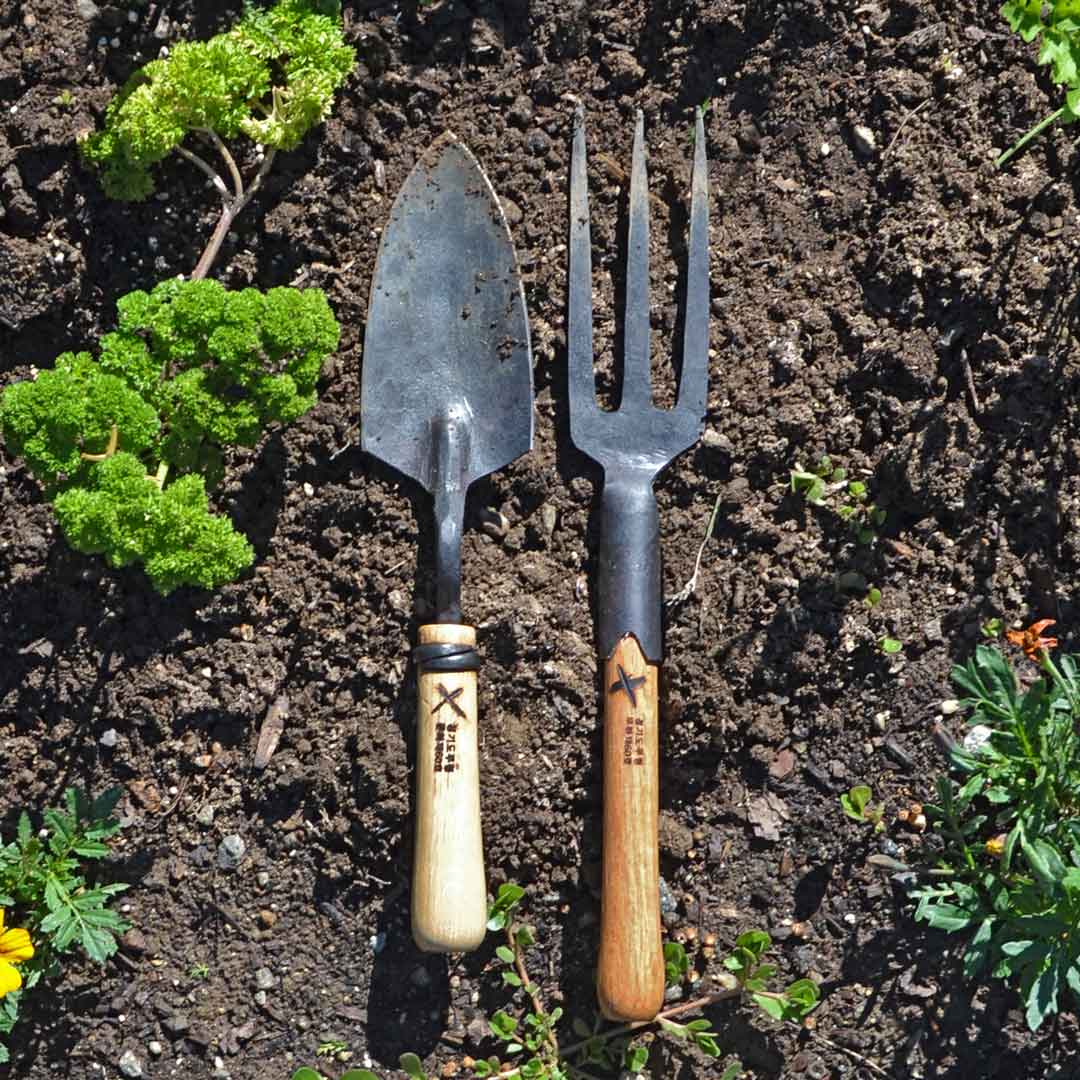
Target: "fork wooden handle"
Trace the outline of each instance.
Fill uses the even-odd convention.
[[[412,932],[418,948],[428,952],[464,952],[477,948],[486,933],[487,905],[480,814],[477,726],[477,671],[428,671],[419,663],[416,786],[416,827],[412,895]],[[476,643],[475,628],[456,624],[434,624],[419,627],[419,645],[462,645],[469,651]]]
[[[614,1021],[651,1020],[662,1007],[665,984],[659,893],[658,819],[659,815],[658,665],[649,663],[635,637],[628,634],[620,639],[604,667],[604,781],[601,928],[598,977],[598,999],[603,1014]]]

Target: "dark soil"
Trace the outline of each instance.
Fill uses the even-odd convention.
[[[654,344],[667,386],[680,313],[692,108],[709,98],[713,362],[706,437],[658,482],[668,595],[688,582],[716,500],[720,507],[692,596],[666,606],[662,869],[677,906],[670,925],[717,935],[720,955],[744,929],[768,928],[782,977],[814,976],[824,988],[813,1034],[727,1004],[711,1011],[725,1047],[756,1077],[1078,1077],[1075,1010],[1031,1036],[1011,991],[960,979],[956,940],[913,924],[904,890],[866,862],[886,842],[913,853],[929,841],[895,823],[896,811],[927,796],[942,764],[930,735],[955,662],[970,653],[987,618],[1055,617],[1064,647],[1076,648],[1073,590],[1080,567],[1080,368],[1077,363],[1078,154],[1071,129],[1052,129],[1003,172],[992,158],[1056,104],[1053,91],[990,4],[959,0],[880,3],[525,0],[358,3],[344,17],[361,62],[326,125],[283,159],[226,244],[214,272],[226,284],[322,286],[344,327],[314,412],[232,462],[219,501],[257,546],[255,572],[215,594],[152,595],[141,572],[117,572],[66,549],[35,483],[10,456],[0,469],[0,832],[22,804],[41,811],[70,784],[123,787],[124,829],[109,876],[134,883],[123,908],[136,930],[104,973],[79,961],[33,1003],[13,1042],[12,1077],[110,1077],[130,1049],[148,1077],[284,1080],[330,1036],[387,1075],[403,1050],[417,1050],[436,1071],[478,1047],[476,1018],[502,1003],[490,947],[450,961],[417,953],[408,932],[414,678],[408,658],[431,587],[430,503],[358,450],[359,376],[367,290],[391,199],[420,153],[448,127],[470,144],[505,203],[524,274],[535,352],[536,450],[472,490],[464,556],[464,613],[480,628],[483,802],[489,882],[521,881],[539,937],[533,970],[549,998],[591,1023],[597,934],[601,788],[592,588],[598,473],[568,442],[564,332],[569,139],[575,103],[585,105],[590,139],[598,359],[610,375],[634,109],[644,108],[650,144]],[[0,385],[22,378],[112,327],[117,297],[193,266],[218,212],[201,174],[179,160],[160,170],[159,196],[133,206],[106,201],[73,145],[132,69],[175,40],[225,26],[238,6],[187,2],[105,7],[88,23],[68,3],[0,1]],[[827,453],[889,510],[876,544],[859,546],[840,517],[790,494],[789,470]],[[884,840],[841,817],[837,794],[868,782],[891,823]],[[253,744],[271,704],[289,703],[283,741],[265,771],[253,769]],[[655,1051],[654,1076],[698,1077],[720,1068]],[[220,841],[237,833],[247,847],[239,870],[217,867]],[[894,658],[876,647],[886,634],[904,643]]]

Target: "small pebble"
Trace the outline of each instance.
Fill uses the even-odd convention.
[[[960,709],[960,702],[956,699],[946,699],[941,702],[939,708],[942,715],[953,715]]]
[[[310,498],[315,494],[313,485],[309,482],[305,482],[302,487],[305,495]]]
[[[260,887],[264,888],[268,886],[270,881],[270,874],[266,871],[259,871],[256,875],[256,882]]]
[[[867,157],[873,156],[876,152],[877,147],[876,138],[873,131],[864,125],[855,125],[852,132],[856,150],[861,154]]]
[[[254,974],[254,982],[258,990],[268,991],[274,988],[277,982],[276,978],[272,972],[267,967],[260,967]]]
[[[219,867],[224,870],[235,870],[241,863],[246,853],[246,845],[242,837],[236,834],[231,834],[222,840],[217,853],[217,862]]]
[[[213,824],[215,813],[215,807],[209,803],[201,805],[196,814],[196,822],[203,827],[208,827]]]
[[[110,728],[103,732],[99,739],[100,744],[107,748],[114,748],[118,743],[118,734],[115,729]]]
[[[149,1042],[147,1048],[150,1054],[156,1057],[161,1055],[164,1051],[163,1043],[154,1040]]]
[[[831,152],[831,145],[827,142],[822,142],[819,148],[819,152],[822,158],[829,156]]]
[[[979,753],[984,747],[989,746],[993,732],[991,728],[985,725],[979,724],[971,727],[963,739],[963,748],[970,753],[974,754]]]
[[[140,1061],[133,1051],[127,1050],[121,1056],[118,1062],[118,1068],[123,1075],[134,1080],[143,1076],[143,1069]]]

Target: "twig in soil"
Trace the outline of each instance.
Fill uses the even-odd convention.
[[[966,349],[961,349],[961,358],[963,365],[966,379],[967,387],[971,400],[973,411],[976,415],[980,414],[982,411],[981,403],[977,393],[970,364],[968,358]]]
[[[163,820],[176,810],[180,803],[184,795],[190,780],[190,776],[184,776],[181,780],[175,800],[157,817],[159,822]]]
[[[911,119],[927,105],[931,102],[932,98],[927,98],[907,114],[901,122],[889,143],[881,156],[882,162],[887,157],[893,148],[904,128]]]
[[[278,696],[269,708],[262,723],[254,756],[253,764],[255,769],[262,770],[268,765],[284,730],[285,722],[289,715],[289,698],[283,694]]]
[[[831,1040],[812,1029],[804,1029],[809,1031],[811,1037],[834,1049],[847,1054],[878,1075],[895,1080],[894,1075],[860,1053],[850,1048]]]
[[[703,539],[699,547],[695,561],[694,569],[690,578],[678,592],[667,598],[665,602],[669,606],[686,601],[696,590],[704,551],[712,535],[719,510],[722,496],[718,494],[714,503]]]

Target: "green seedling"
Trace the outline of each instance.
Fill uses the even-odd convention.
[[[192,964],[188,970],[188,977],[197,981],[204,981],[209,978],[210,972],[209,966],[205,962],[197,961]]]
[[[344,1062],[351,1056],[347,1042],[339,1039],[329,1039],[320,1043],[316,1051],[316,1057],[325,1057]]]
[[[988,620],[980,626],[980,633],[986,638],[992,640],[996,639],[1001,636],[1004,624],[1001,618],[995,617]]]
[[[232,29],[203,42],[178,42],[166,58],[155,60],[136,71],[108,106],[103,129],[86,137],[80,145],[83,159],[100,170],[105,194],[121,200],[143,200],[155,189],[152,169],[174,152],[201,170],[213,184],[223,202],[221,217],[192,277],[205,276],[235,218],[259,189],[278,152],[294,149],[311,128],[328,117],[335,93],[355,66],[355,51],[344,43],[340,15],[326,13],[327,4],[305,0],[283,0],[268,9],[249,4],[241,20]],[[252,178],[245,179],[228,142],[242,136],[251,141],[261,160]],[[190,145],[195,140],[214,150],[223,161],[224,176]]]
[[[880,604],[882,597],[882,592],[878,587],[871,586],[867,591],[863,601],[867,608],[872,609],[876,607]]]
[[[1080,1002],[1080,657],[1066,655],[1055,665],[1048,652],[1057,641],[1040,636],[1048,621],[1008,635],[1040,669],[1040,677],[1022,691],[1010,663],[999,649],[980,644],[965,665],[953,667],[952,679],[964,693],[969,725],[979,725],[979,739],[969,748],[950,742],[951,772],[936,779],[937,799],[923,810],[946,844],[939,862],[928,874],[934,880],[912,891],[918,902],[914,917],[938,929],[969,935],[962,968],[969,979],[986,972],[1017,987],[1032,1031],[1062,1008],[1065,994]]]
[[[5,931],[0,939],[0,1036],[9,1034],[17,1021],[24,996],[38,986],[41,979],[59,974],[67,955],[75,946],[96,964],[103,965],[117,950],[117,936],[129,927],[109,906],[113,897],[129,886],[119,883],[97,884],[88,879],[85,863],[104,859],[110,851],[108,842],[121,827],[112,814],[122,792],[115,788],[93,800],[79,790],[67,789],[62,806],[45,812],[43,830],[36,831],[27,812],[20,813],[14,835],[5,841],[0,836],[0,927]],[[0,1063],[10,1060],[7,1047],[0,1041]],[[21,940],[26,947],[10,948]]]
[[[96,360],[89,352],[65,353],[35,380],[11,384],[0,397],[0,429],[11,452],[23,458],[53,503],[63,535],[78,552],[103,555],[112,567],[142,564],[155,589],[164,595],[185,584],[210,589],[235,578],[253,562],[254,549],[228,518],[211,513],[207,492],[223,475],[223,453],[230,446],[253,447],[271,423],[290,423],[314,406],[321,365],[337,346],[339,328],[321,291],[284,288],[230,292],[216,282],[170,280],[119,299],[119,329],[102,337]]]
[[[894,655],[900,653],[903,648],[902,642],[894,638],[887,636],[883,636],[877,643],[879,650],[886,655]]]
[[[877,539],[877,529],[886,522],[887,512],[870,501],[866,482],[848,479],[845,468],[834,466],[828,455],[821,455],[816,466],[811,470],[805,470],[798,463],[790,472],[790,488],[793,493],[800,494],[813,505],[829,508],[845,521],[860,544],[871,544]]]
[[[70,108],[74,105],[75,99],[73,92],[69,89],[64,89],[53,99],[52,104],[60,108]]]
[[[654,1026],[677,1041],[692,1044],[712,1059],[721,1056],[716,1033],[706,1019],[680,1019],[721,1000],[748,997],[775,1018],[799,1022],[818,1004],[818,989],[811,981],[800,980],[781,991],[769,991],[766,983],[775,970],[761,960],[771,943],[768,935],[756,930],[737,939],[735,952],[725,962],[734,985],[662,1011],[652,1022],[613,1026],[597,1017],[592,1024],[576,1018],[570,1026],[575,1037],[568,1045],[560,1042],[559,1029],[563,1021],[562,1008],[547,1009],[540,988],[528,974],[527,953],[537,945],[533,929],[515,917],[525,891],[511,883],[502,885],[489,913],[489,927],[504,937],[494,952],[503,985],[513,996],[507,1007],[496,1011],[488,1021],[492,1035],[502,1047],[505,1061],[497,1055],[481,1060],[466,1058],[462,1061],[475,1077],[498,1077],[502,1080],[585,1080],[598,1074],[594,1071],[639,1073],[647,1064],[650,1049],[640,1039]],[[669,941],[663,948],[668,985],[676,986],[694,977],[684,945]],[[411,1080],[426,1080],[420,1060],[414,1055],[404,1055],[400,1063]],[[743,1071],[737,1062],[726,1069],[720,1080],[732,1080]]]
[[[872,824],[875,832],[881,833],[885,828],[883,819],[885,810],[881,804],[871,804],[872,792],[868,785],[855,785],[846,793],[841,795],[839,799],[844,814],[853,820],[861,824]]]
[[[1042,37],[1036,63],[1049,66],[1051,80],[1064,90],[1064,102],[1059,108],[1037,123],[996,160],[995,165],[1000,168],[1021,149],[1048,127],[1058,121],[1064,124],[1074,123],[1080,116],[1080,9],[1075,0],[1009,0],[999,11],[1013,29],[1027,44]]]

